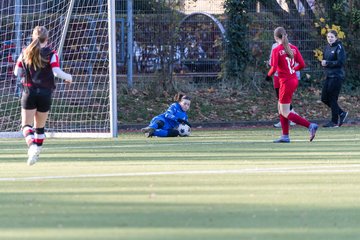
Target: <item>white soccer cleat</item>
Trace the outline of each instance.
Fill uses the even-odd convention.
[[[280,121],[277,123],[276,123],[272,125],[276,128],[281,128],[281,122]]]
[[[281,127],[281,123],[279,120],[279,122],[272,125],[276,128],[281,128],[282,126]],[[290,122],[289,120],[290,126],[294,126],[297,124],[295,123],[291,121]]]
[[[42,147],[35,144],[33,144],[29,147],[28,152],[28,159],[27,164],[30,166],[35,164],[39,158],[39,155],[41,151]]]

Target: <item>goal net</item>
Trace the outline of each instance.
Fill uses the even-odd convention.
[[[13,75],[13,71],[16,60],[23,48],[31,42],[32,31],[36,25],[45,26],[49,31],[49,45],[59,53],[61,67],[64,71],[73,75],[73,84],[65,85],[62,79],[56,79],[56,89],[53,94],[52,106],[46,126],[47,136],[104,137],[115,136],[116,123],[110,121],[117,115],[111,112],[117,102],[113,100],[115,93],[111,93],[110,89],[114,88],[115,80],[109,66],[113,65],[110,60],[109,41],[109,30],[108,5],[108,0],[8,0],[0,2],[0,33],[1,49],[0,62],[1,66],[0,87],[0,136],[10,137],[20,135],[21,119],[20,113],[21,111],[20,102],[22,87],[18,78]]]

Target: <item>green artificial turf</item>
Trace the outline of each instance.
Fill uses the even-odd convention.
[[[251,129],[207,131],[195,130],[190,138],[146,138],[138,133],[123,133],[116,139],[46,139],[39,162],[30,167],[26,165],[26,149],[24,139],[0,139],[0,239],[37,239],[169,239],[173,240],[194,239],[212,239],[303,240],[360,239],[360,134],[357,127],[344,127],[336,129],[320,129],[314,141],[308,143],[308,131],[297,126],[291,133],[291,144],[273,144],[272,140],[279,136],[279,129]]]

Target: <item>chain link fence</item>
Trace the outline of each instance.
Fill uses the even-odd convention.
[[[154,1],[135,0],[133,6],[133,43],[132,56],[133,70],[133,83],[135,88],[147,88],[154,85],[158,87],[191,85],[193,87],[201,87],[208,86],[217,87],[221,84],[226,84],[220,77],[221,69],[221,61],[225,53],[223,42],[225,41],[226,19],[223,0],[182,0]],[[302,72],[301,78],[306,81],[319,78],[322,72],[318,61],[314,56],[314,49],[324,45],[326,40],[320,42],[314,26],[314,13],[311,7],[311,1],[306,1],[295,0],[293,4],[285,4],[275,0],[271,1],[254,2],[250,5],[249,46],[251,54],[248,64],[248,75],[255,86],[262,79],[267,69],[265,62],[268,60],[273,39],[273,30],[278,26],[282,26],[287,29],[290,41],[299,48],[306,62],[307,66]],[[117,9],[118,73],[120,85],[127,86],[129,54],[127,47],[127,4],[123,1],[117,1]]]
[[[220,76],[222,70],[221,61],[225,53],[224,44],[226,28],[226,18],[222,0],[133,0],[133,37],[130,52],[128,45],[128,1],[116,0],[117,28],[117,71],[120,86],[128,86],[129,76],[129,62],[132,61],[132,83],[134,88],[145,88],[154,87],[161,88],[185,86],[187,84],[193,87],[211,86],[216,88],[220,84],[226,84]],[[325,44],[325,39],[321,40],[314,26],[314,13],[311,7],[312,0],[274,1],[251,1],[250,12],[249,38],[251,54],[248,64],[248,75],[255,85],[261,80],[267,69],[264,62],[268,60],[273,39],[273,29],[278,26],[283,26],[287,29],[290,41],[299,47],[308,66],[302,72],[302,80],[307,81],[318,79],[322,72],[318,61],[314,56],[314,50]],[[2,71],[9,66],[13,65],[14,48],[3,38],[1,42],[1,61]],[[6,9],[10,1],[3,1],[2,8]],[[288,4],[279,4],[286,1]]]

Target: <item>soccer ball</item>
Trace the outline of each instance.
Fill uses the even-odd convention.
[[[184,137],[185,136],[190,136],[191,132],[191,128],[188,125],[184,124],[179,124],[178,128],[177,130],[179,131],[179,135]]]

